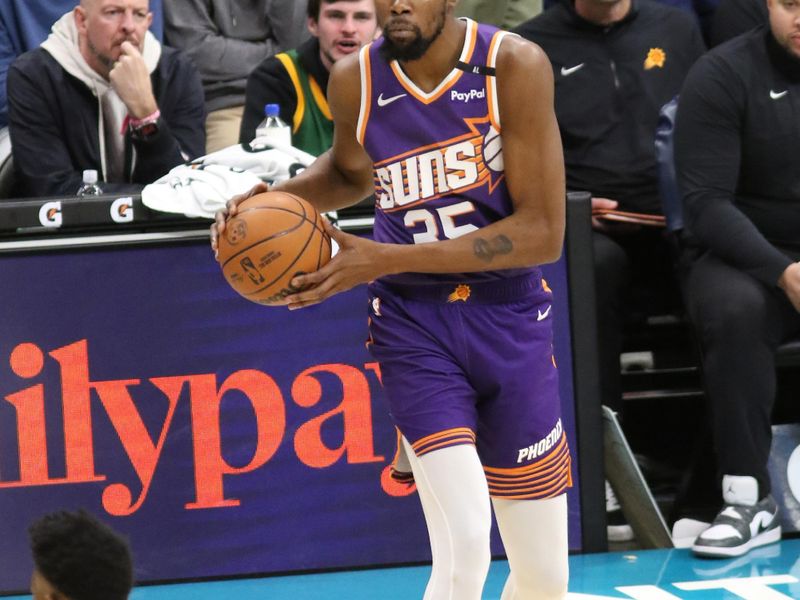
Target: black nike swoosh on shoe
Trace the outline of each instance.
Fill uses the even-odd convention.
[[[759,525],[755,535],[758,535],[770,529],[774,526],[777,515],[771,515],[771,518],[765,526],[765,520],[763,517],[759,519]]]

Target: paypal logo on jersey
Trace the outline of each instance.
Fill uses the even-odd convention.
[[[465,103],[478,99],[484,99],[486,95],[485,87],[479,90],[477,89],[472,89],[467,92],[460,92],[456,90],[451,90],[451,101],[459,101]]]

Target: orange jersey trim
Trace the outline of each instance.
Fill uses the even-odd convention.
[[[563,452],[568,446],[565,434],[562,434],[558,442],[551,448],[549,453],[537,461],[520,467],[508,468],[498,468],[486,467],[487,476],[495,475],[499,478],[518,475],[535,471],[541,469],[546,468],[547,464],[557,459],[557,455]]]
[[[491,497],[510,499],[538,499],[551,498],[562,494],[567,488],[572,486],[571,463],[571,457],[565,435],[562,435],[560,442],[547,456],[533,464],[522,467],[507,469],[484,467]]]
[[[410,95],[426,105],[435,101],[454,85],[460,78],[464,72],[458,69],[453,69],[429,94],[423,91],[405,74],[396,59],[390,63],[391,68],[395,76],[400,84]],[[477,23],[469,19],[465,19],[467,26],[465,43],[460,56],[460,60],[467,63],[471,60],[477,42],[478,30]]]
[[[415,454],[419,457],[424,455],[432,451],[451,446],[468,444],[475,445],[476,434],[470,428],[454,428],[432,434],[421,439],[412,444]]]
[[[369,51],[371,44],[366,44],[361,50],[359,54],[359,62],[361,78],[361,102],[356,134],[358,143],[363,146],[365,141],[366,130],[370,116],[372,97],[371,62]]]
[[[491,124],[499,133],[501,129],[499,122],[499,108],[497,102],[496,78],[493,76],[486,76],[487,104]],[[489,67],[495,68],[496,56],[500,44],[506,33],[501,30],[495,33],[491,41],[487,55]]]

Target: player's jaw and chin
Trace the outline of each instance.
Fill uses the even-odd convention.
[[[382,57],[386,60],[410,61],[420,59],[439,36],[444,28],[447,9],[445,4],[442,11],[436,15],[432,27],[432,31],[428,36],[423,35],[421,28],[403,16],[390,16],[383,25],[383,36],[384,40],[379,50]]]

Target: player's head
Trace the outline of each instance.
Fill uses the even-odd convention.
[[[404,61],[416,60],[422,57],[442,32],[448,18],[452,18],[452,12],[457,0],[376,0],[378,20],[383,29],[384,41],[380,49],[382,56],[388,60],[394,59]]]
[[[149,0],[81,0],[74,13],[79,39],[79,48],[84,59],[98,73],[105,77],[120,56],[122,42],[129,41],[141,51],[144,45],[145,35],[152,21],[153,16],[149,9]]]
[[[777,42],[782,46],[796,59],[800,60],[800,0],[767,0],[770,25],[772,33]]]
[[[83,511],[74,513],[61,511],[43,517],[32,524],[29,530],[34,569],[31,581],[32,600],[127,600],[133,583],[133,573],[131,555],[127,543],[111,529]]]
[[[373,40],[377,29],[377,21],[374,0],[309,0],[307,8],[308,19],[307,23],[309,31],[319,39],[321,59],[326,68],[330,69],[335,62],[348,54],[356,52],[365,44]]]

